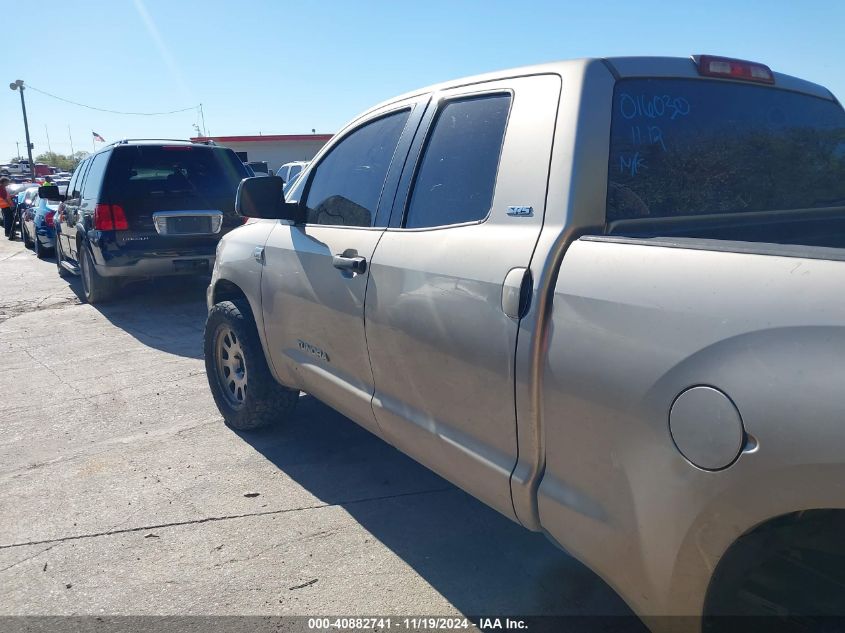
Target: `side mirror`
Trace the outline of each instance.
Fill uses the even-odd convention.
[[[284,181],[280,177],[272,176],[247,178],[243,179],[238,186],[235,202],[235,209],[240,215],[253,218],[290,220],[297,224],[305,221],[305,214],[301,205],[284,202]]]
[[[39,187],[38,194],[40,198],[52,201],[64,201],[67,197],[59,193],[59,187],[55,185],[44,185]]]

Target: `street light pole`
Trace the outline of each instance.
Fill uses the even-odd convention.
[[[25,131],[26,139],[26,146],[28,155],[30,170],[30,175],[33,179],[35,176],[35,166],[32,155],[32,145],[30,140],[24,95],[24,81],[19,79],[14,82],[10,83],[10,89],[15,90],[19,90],[20,94]]]

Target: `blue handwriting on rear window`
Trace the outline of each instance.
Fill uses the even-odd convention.
[[[629,120],[641,117],[656,119],[667,117],[673,120],[681,116],[687,116],[690,112],[690,104],[685,98],[666,95],[631,95],[627,93],[621,93],[619,103],[620,113],[624,118]]]

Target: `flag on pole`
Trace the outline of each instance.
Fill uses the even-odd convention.
[[[93,137],[94,140],[97,141],[101,142],[105,142],[105,140],[102,136],[97,133],[92,131]]]

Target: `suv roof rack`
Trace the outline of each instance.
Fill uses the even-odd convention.
[[[184,143],[189,144],[197,144],[214,145],[214,142],[210,140],[204,141],[194,141],[187,139],[152,138],[123,138],[111,144],[114,145],[123,145],[135,142],[154,142],[159,141]]]

